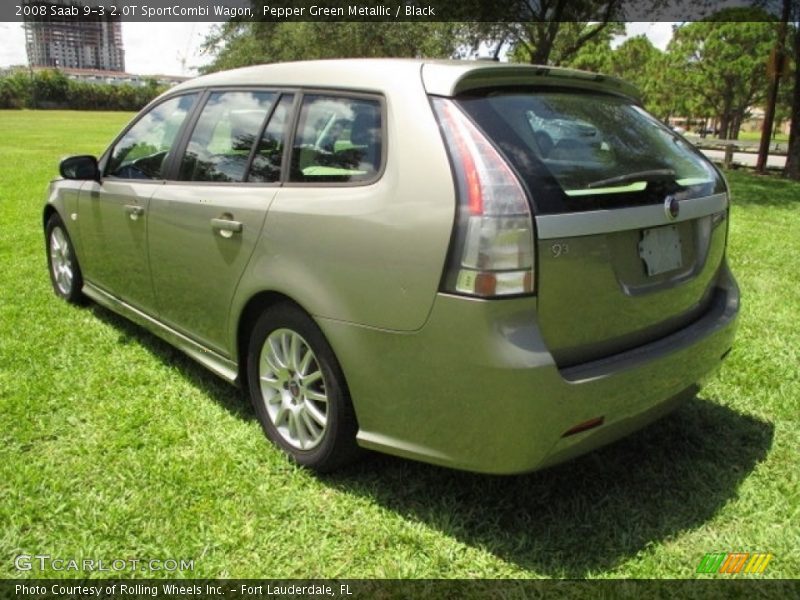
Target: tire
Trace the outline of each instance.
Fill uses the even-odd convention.
[[[71,240],[62,220],[57,214],[53,214],[47,222],[45,230],[48,269],[52,285],[56,295],[73,304],[81,304],[86,299],[82,292],[83,280],[77,257]]]
[[[265,311],[255,323],[248,343],[247,362],[248,387],[255,411],[267,437],[287,454],[295,463],[322,473],[332,471],[353,461],[358,456],[358,447],[356,443],[357,423],[342,370],[333,352],[316,323],[300,309],[290,304],[279,304]]]

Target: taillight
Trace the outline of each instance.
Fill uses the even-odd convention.
[[[443,281],[445,291],[484,297],[530,294],[534,292],[534,240],[532,216],[525,192],[512,170],[492,145],[452,100],[436,97],[431,100],[444,136],[457,179],[458,197],[456,220],[450,254]]]

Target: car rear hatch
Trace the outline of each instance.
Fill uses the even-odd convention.
[[[535,292],[538,297],[538,315],[541,332],[559,367],[568,367],[628,350],[672,333],[697,319],[709,306],[725,251],[728,197],[725,182],[715,167],[687,142],[641,108],[633,97],[618,93],[572,85],[522,86],[483,87],[456,94],[455,103],[469,116],[513,168],[530,197],[536,232]]]

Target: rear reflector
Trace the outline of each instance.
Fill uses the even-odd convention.
[[[600,426],[604,423],[604,416],[601,416],[588,420],[577,425],[571,428],[564,433],[561,437],[566,437],[580,433]]]

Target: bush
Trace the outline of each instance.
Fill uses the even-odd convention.
[[[43,70],[33,73],[18,71],[0,78],[0,108],[10,109],[31,108],[50,108],[84,110],[138,111],[165,90],[152,79],[144,86],[100,84],[77,81],[69,79],[58,70]]]
[[[11,75],[0,78],[0,108],[7,108],[16,109],[23,108],[28,105],[30,97],[31,87],[31,80],[25,73],[18,72]]]

